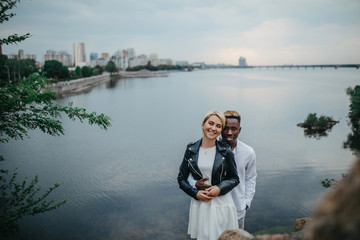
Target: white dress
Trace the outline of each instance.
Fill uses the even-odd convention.
[[[238,227],[236,208],[230,193],[214,198],[208,202],[199,201],[192,198],[190,205],[189,217],[188,234],[190,234],[191,238],[196,238],[199,240],[215,240],[220,236],[222,232],[228,229],[237,229]],[[198,166],[202,173],[204,178],[209,177],[207,184],[211,183],[212,170],[216,151],[216,147],[208,149],[199,148]]]

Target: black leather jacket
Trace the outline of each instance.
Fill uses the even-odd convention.
[[[233,154],[229,147],[223,143],[216,140],[216,151],[215,158],[212,171],[211,185],[217,185],[221,190],[219,195],[224,195],[227,193],[239,184],[239,178],[237,174],[236,165]],[[201,144],[202,138],[196,142],[193,142],[187,145],[183,160],[180,166],[178,177],[178,183],[180,188],[189,195],[194,198],[198,200],[196,196],[199,190],[191,186],[187,180],[190,173],[192,174],[194,179],[197,180],[203,178],[202,174],[198,166],[198,161],[199,149]]]

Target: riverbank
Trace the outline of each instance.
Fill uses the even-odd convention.
[[[48,84],[45,88],[52,91],[57,93],[60,97],[64,97],[88,92],[94,87],[103,83],[110,81],[113,77],[121,79],[124,78],[138,78],[161,77],[167,77],[166,71],[153,72],[146,70],[142,70],[137,72],[119,72],[111,76],[110,73],[103,73],[105,74],[90,77],[73,80],[54,83]]]

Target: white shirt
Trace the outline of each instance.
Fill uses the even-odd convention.
[[[235,161],[237,166],[237,170],[240,181],[240,183],[230,192],[233,198],[237,211],[238,217],[239,219],[245,216],[246,204],[249,208],[255,193],[257,172],[256,174],[256,156],[253,148],[242,142],[237,139],[237,144],[233,151],[235,157]]]
[[[246,204],[249,208],[255,193],[257,172],[256,174],[256,156],[253,148],[242,142],[237,139],[237,144],[233,151],[235,157],[235,161],[237,166],[237,171],[240,181],[240,182],[230,193],[234,201],[237,211],[238,219],[243,218],[246,213]],[[188,180],[191,185],[195,188],[195,180],[190,173]]]

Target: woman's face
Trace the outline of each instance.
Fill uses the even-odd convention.
[[[203,125],[202,128],[204,136],[210,140],[214,140],[218,137],[222,130],[222,124],[220,118],[215,115],[211,115],[206,121]]]

